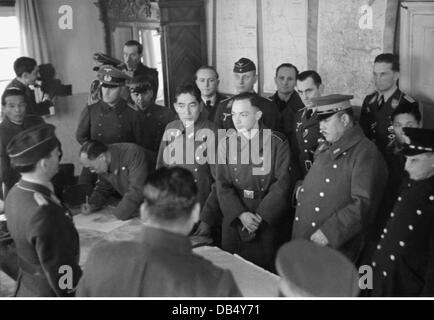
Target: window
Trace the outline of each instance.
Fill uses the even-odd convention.
[[[15,15],[14,7],[0,7],[0,30],[3,30],[0,34],[0,94],[2,94],[5,88],[12,79],[16,77],[13,68],[13,63],[20,55],[20,43],[19,26],[18,21]]]

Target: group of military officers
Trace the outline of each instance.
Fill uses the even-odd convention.
[[[82,209],[86,213],[101,209],[114,193],[122,198],[113,213],[121,220],[144,215],[152,224],[173,231],[181,228],[172,226],[173,221],[184,221],[182,234],[201,237],[266,269],[276,273],[276,252],[286,242],[299,239],[311,241],[318,247],[328,246],[342,253],[355,265],[370,264],[373,269],[374,286],[367,296],[403,296],[434,295],[434,228],[432,216],[434,209],[434,135],[432,130],[421,129],[421,120],[417,102],[398,89],[399,59],[394,54],[380,54],[374,61],[374,80],[376,91],[365,98],[358,120],[350,101],[352,96],[337,94],[322,96],[324,85],[319,74],[312,70],[302,72],[287,62],[276,69],[276,93],[267,100],[253,91],[258,77],[255,64],[243,57],[234,64],[233,77],[236,95],[228,98],[218,92],[219,74],[211,65],[197,69],[195,82],[180,85],[175,94],[174,110],[155,104],[158,83],[155,71],[140,63],[142,45],[129,40],[124,47],[126,71],[117,66],[101,65],[98,69],[98,86],[80,116],[76,136],[81,145],[79,156],[84,168],[79,181],[94,185],[93,193]],[[26,108],[27,94],[16,88],[8,88],[3,95],[2,103],[5,119],[0,125],[1,136],[2,181],[12,188],[6,199],[7,224],[17,249],[19,270],[17,295],[71,295],[74,290],[59,290],[56,267],[63,264],[74,265],[76,286],[81,275],[78,263],[79,243],[75,229],[50,183],[61,155],[61,149],[52,127],[38,123]],[[118,279],[121,284],[138,283],[136,276],[116,278],[115,270],[108,270],[104,262],[110,257],[125,260],[125,252],[105,247],[92,250],[79,289],[83,295],[102,294],[108,279]],[[199,217],[195,220],[172,218],[175,205],[183,206],[192,199],[179,190],[164,184],[154,172],[172,177],[178,166],[186,170],[197,187],[197,208],[188,205],[185,210]],[[137,294],[177,295],[175,287],[157,288],[155,283],[150,286],[156,290],[135,288]],[[174,255],[161,258],[182,270],[185,266]],[[285,277],[288,266],[283,256],[277,262],[277,271]],[[239,295],[238,289],[233,289],[202,293]],[[35,69],[22,67],[18,80],[28,77]],[[57,211],[58,221],[45,222],[46,214]],[[155,208],[161,199],[166,199],[166,214]],[[160,197],[164,185],[177,195]],[[176,245],[177,240],[161,234],[154,234]],[[142,193],[148,177],[154,187]],[[4,180],[15,170],[20,173],[12,181]],[[106,293],[117,295],[115,281]],[[7,126],[16,128],[13,134],[3,134]],[[137,248],[128,247],[126,252],[137,253]],[[113,261],[113,269],[121,266]],[[148,238],[147,245],[156,245]]]

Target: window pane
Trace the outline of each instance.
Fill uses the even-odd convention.
[[[13,64],[15,60],[19,57],[19,50],[18,48],[15,48],[11,49],[0,49],[0,81],[9,79],[13,79],[15,76],[13,68]]]
[[[13,17],[0,17],[0,30],[2,30],[0,37],[0,48],[2,48],[19,47],[20,43],[19,42],[19,27],[17,19],[15,16],[11,16]]]

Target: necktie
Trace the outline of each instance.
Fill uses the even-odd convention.
[[[378,108],[381,108],[384,104],[385,100],[384,102],[384,97],[385,96],[381,95],[379,100],[378,101]]]
[[[211,102],[212,101],[208,100],[206,102],[206,109],[209,111],[212,107]]]

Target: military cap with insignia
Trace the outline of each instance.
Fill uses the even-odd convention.
[[[308,108],[316,112],[317,116],[318,116],[319,120],[323,120],[340,111],[352,108],[350,101],[353,97],[352,95],[331,94],[331,95],[323,96],[311,99],[312,104]]]
[[[254,62],[247,58],[240,58],[234,65],[233,73],[243,73],[251,71],[256,71],[256,67]]]
[[[7,152],[12,166],[17,166],[21,167],[36,164],[41,159],[45,157],[58,146],[60,149],[60,143],[55,134],[55,126],[48,124],[45,124],[36,126],[21,132],[12,138],[7,147]]]
[[[406,137],[407,136],[409,140],[404,145],[403,154],[411,156],[423,153],[429,153],[434,152],[434,130],[428,129],[417,128],[407,127],[402,128]]]
[[[316,297],[353,297],[358,295],[359,290],[358,283],[359,277],[355,266],[341,253],[329,247],[325,247],[306,240],[293,240],[283,245],[278,251],[276,259],[276,268],[278,273],[290,288],[294,288],[294,291],[298,291]]]
[[[132,78],[127,84],[131,92],[140,93],[144,93],[150,89],[154,89],[152,83],[152,79],[150,76],[146,75],[137,75]]]
[[[98,74],[98,78],[103,86],[110,87],[117,87],[123,85],[127,80],[131,80],[131,77],[130,77],[126,74],[120,70],[110,65],[103,65],[99,67]]]

